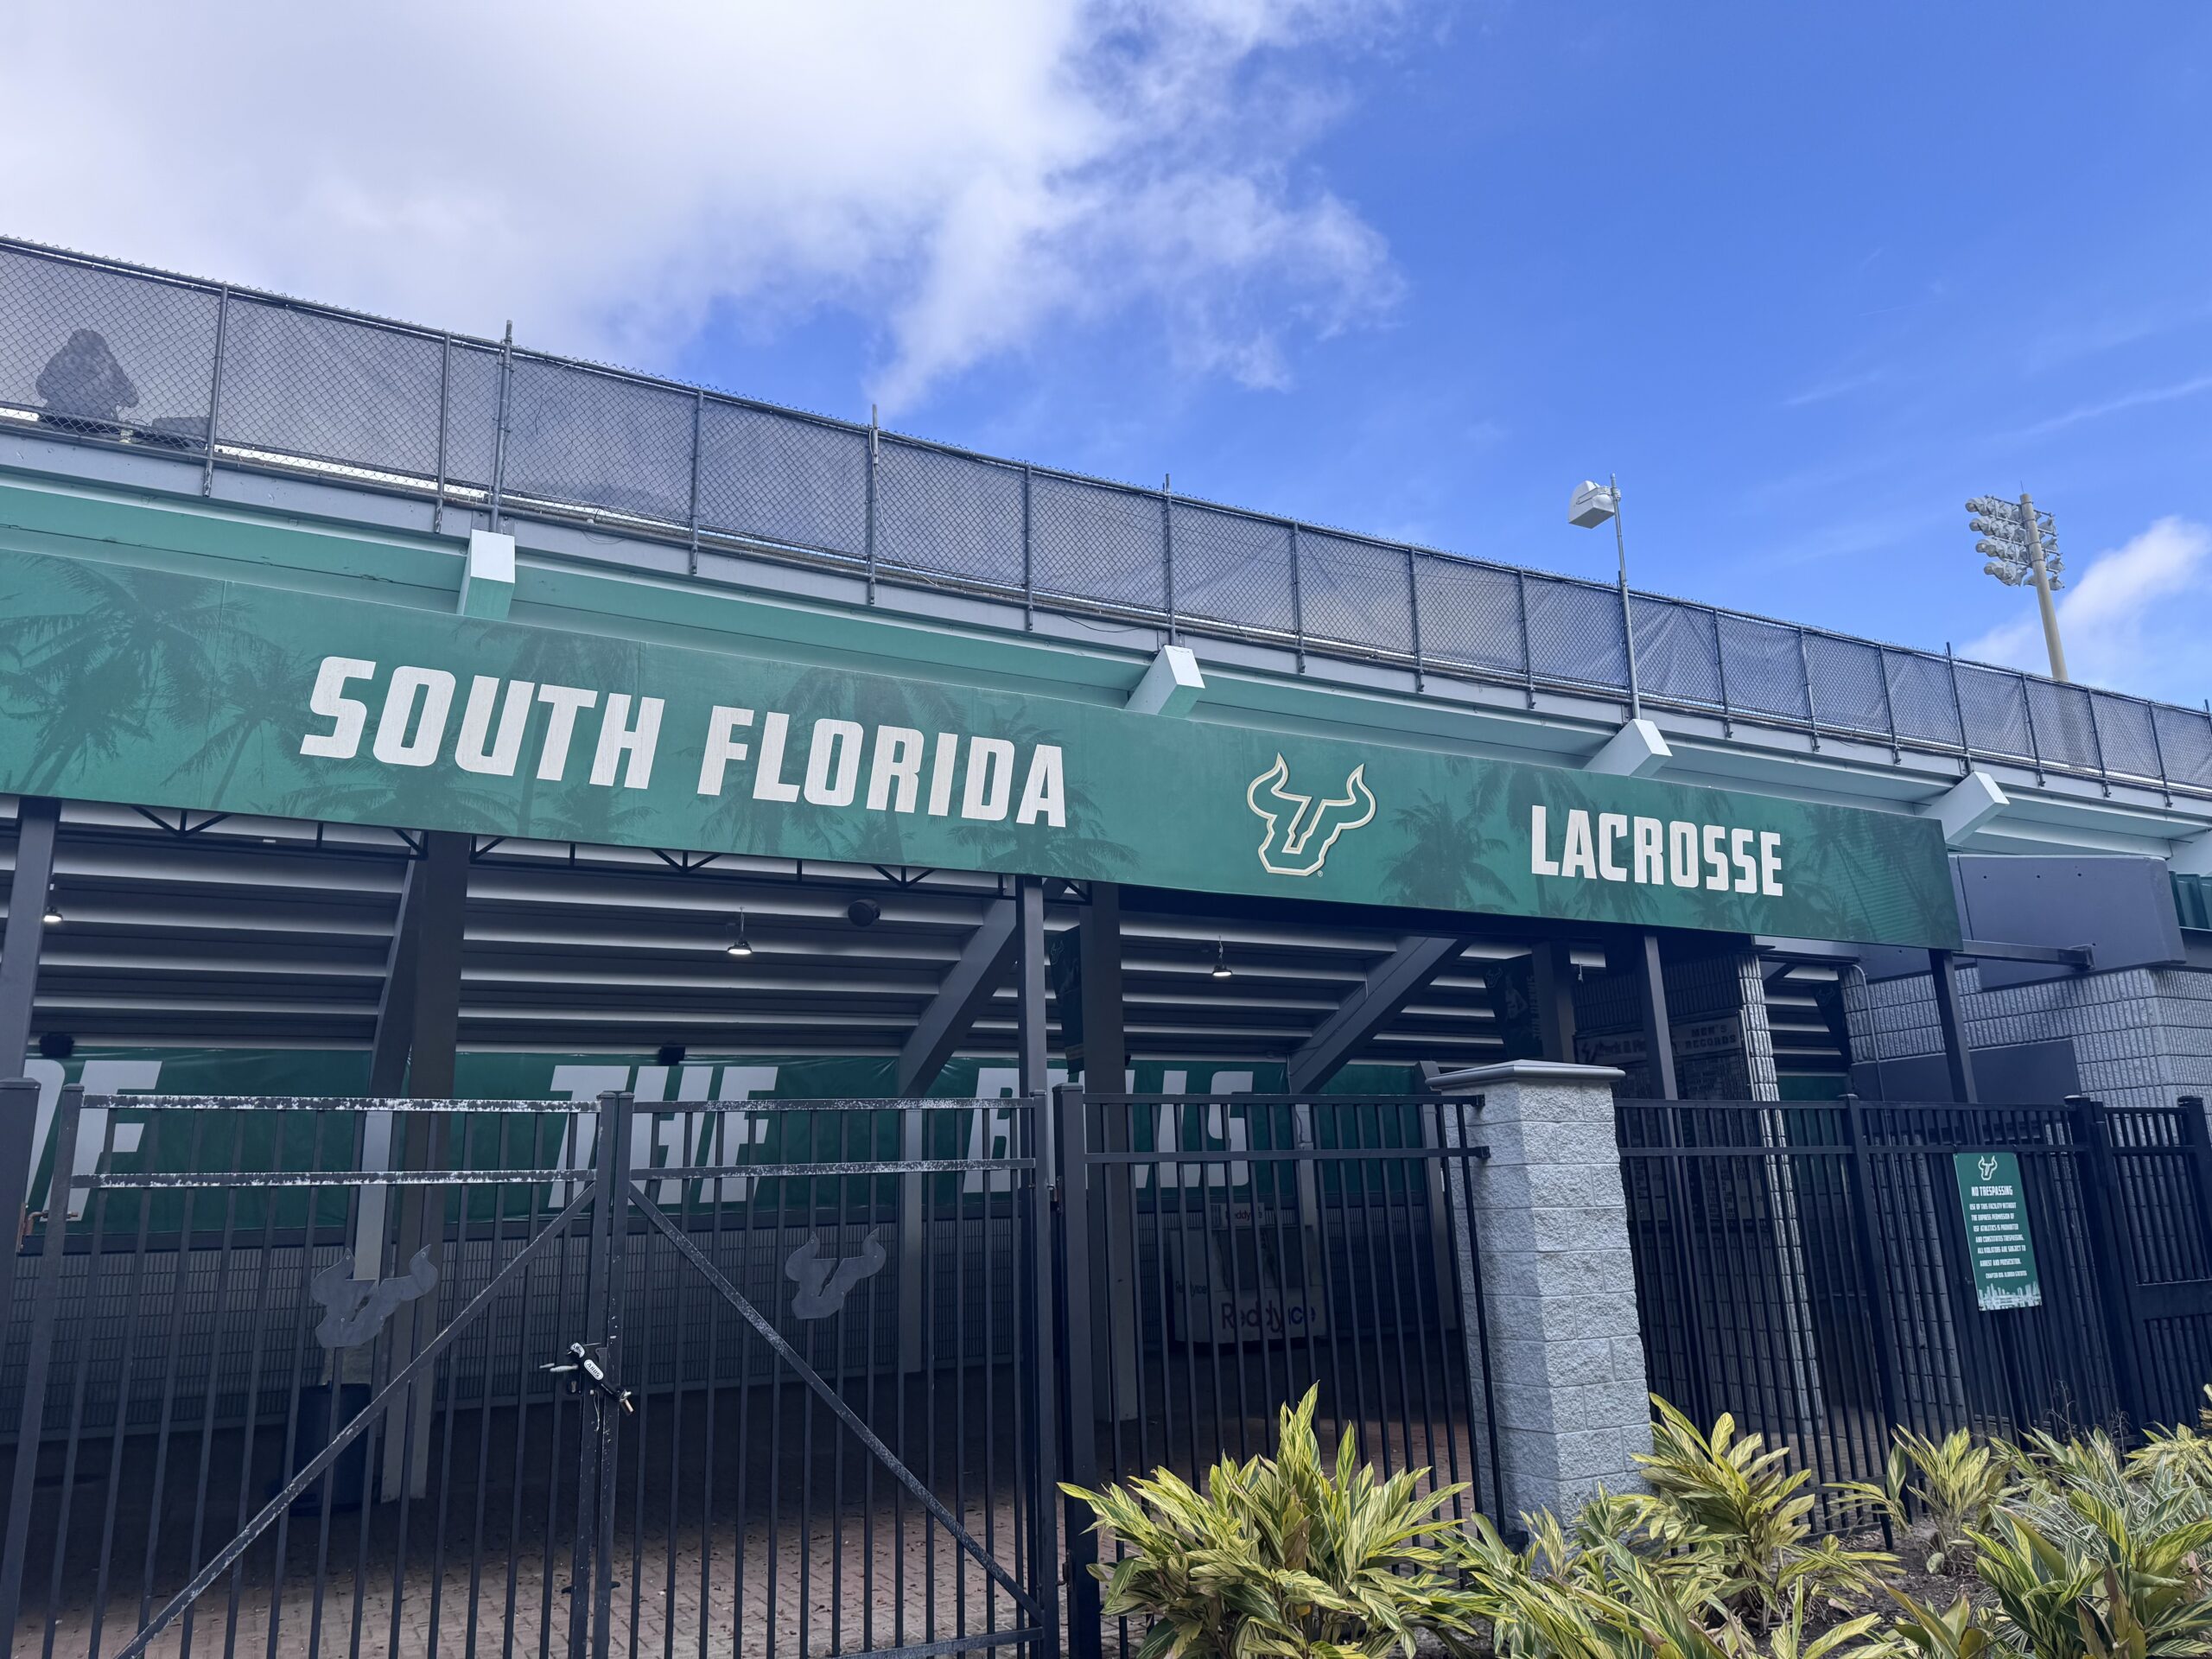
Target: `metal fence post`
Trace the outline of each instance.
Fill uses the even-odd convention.
[[[1172,475],[1164,475],[1160,497],[1163,537],[1163,575],[1167,643],[1179,644],[1173,526]]]
[[[696,393],[691,430],[691,450],[690,475],[688,574],[696,576],[697,573],[700,537],[700,486],[702,459],[702,441],[704,393],[702,389]]]
[[[624,1277],[623,1248],[629,1221],[632,1095],[610,1091],[599,1096],[594,1164],[596,1191],[590,1240],[584,1340],[605,1376],[603,1385],[579,1372],[571,1375],[580,1395],[576,1530],[572,1550],[569,1648],[573,1659],[608,1654],[620,1427],[623,1409],[621,1348]]]
[[[2017,677],[2021,690],[2024,718],[2027,731],[2031,757],[2039,785],[2045,781],[2042,758],[2033,712],[2032,700],[2028,692],[2028,676],[2018,673]]]
[[[1517,618],[1527,708],[1532,709],[1535,707],[1535,675],[1527,601],[1527,575],[1525,571],[1516,570]]]
[[[1805,630],[1801,625],[1796,628],[1797,649],[1807,702],[1808,727],[1815,752],[1820,752],[1821,747],[1817,713],[1817,702],[1805,639]]]
[[[73,1173],[83,1094],[80,1084],[62,1090],[57,1109],[53,1171],[49,1179],[23,1382],[24,1391],[16,1433],[12,1486],[7,1514],[0,1521],[7,1531],[4,1555],[0,1555],[0,1630],[13,1634],[16,1626],[51,1359],[70,1207],[70,1182]],[[17,1253],[11,1248],[0,1261],[11,1274],[16,1270]],[[79,1365],[89,1363],[88,1356],[79,1354]]]
[[[1417,554],[1409,546],[1406,556],[1412,646],[1416,693],[1425,690],[1422,638],[1416,565]]]
[[[511,319],[506,324],[502,342],[492,486],[489,503],[490,529],[499,531],[502,520],[505,475],[509,437],[512,370],[512,326]]]
[[[226,284],[219,291],[207,425],[205,439],[201,494],[210,498],[221,407],[228,316],[231,300],[231,289]]]
[[[1300,538],[1299,524],[1294,521],[1289,525],[1291,591],[1297,672],[1306,672],[1306,642],[1303,615]]]
[[[1901,764],[1901,755],[1897,728],[1892,692],[1888,674],[1886,649],[1877,643],[1878,672],[1882,689],[1885,721],[1894,764]]]
[[[880,429],[877,407],[872,404],[868,429],[867,460],[864,483],[864,549],[866,563],[866,601],[871,606],[876,602],[877,571],[878,468],[880,454]]]
[[[2181,1134],[2188,1155],[2196,1192],[2199,1228],[2207,1256],[2212,1257],[2212,1123],[2208,1123],[2205,1098],[2196,1095],[2178,1096],[2177,1102],[2182,1116]]]
[[[2154,756],[2164,804],[2170,807],[2173,804],[2173,795],[2163,753],[2163,747],[2157,715],[2158,705],[2145,700],[2144,704],[2151,734]]]
[[[1640,690],[1630,607],[1630,594],[1624,567],[1618,586],[1623,627],[1626,678],[1631,718],[1642,718]],[[1615,513],[1617,531],[1618,527],[1618,504]]]
[[[1728,690],[1726,665],[1726,652],[1720,624],[1722,616],[1716,611],[1707,611],[1713,618],[1716,672],[1724,728],[1724,735],[1732,737],[1732,711]]]
[[[1055,1179],[1059,1195],[1056,1300],[1061,1319],[1059,1361],[1066,1380],[1060,1401],[1063,1475],[1071,1484],[1095,1490],[1097,1484],[1096,1406],[1092,1390],[1093,1352],[1086,1116],[1083,1089],[1064,1084],[1053,1090]],[[1080,1499],[1065,1498],[1068,1659],[1100,1659],[1099,1585],[1089,1569],[1098,1557],[1096,1535]],[[1048,1573],[1041,1593],[1052,1593]]]
[[[1033,468],[1025,462],[1021,469],[1021,535],[1022,583],[1025,631],[1034,631],[1033,533]]]
[[[442,516],[448,478],[448,454],[452,337],[449,332],[442,336],[439,385],[433,524],[433,535],[442,533]]]
[[[1954,702],[1955,718],[1959,729],[1961,756],[1967,771],[1972,771],[1972,749],[1966,722],[1963,699],[1961,693],[1956,661],[1951,643],[1946,640],[1945,657]]]
[[[1061,1638],[1060,1605],[1058,1580],[1060,1569],[1058,1414],[1060,1406],[1056,1361],[1058,1301],[1054,1280],[1054,1208],[1058,1192],[1046,1095],[1032,1095],[1025,1098],[1031,1173],[1027,1223],[1031,1305],[1033,1493],[1031,1502],[1033,1580],[1039,1633],[1034,1649],[1035,1659],[1058,1659]]]
[[[2135,1277],[2117,1216],[2120,1190],[2105,1103],[2078,1094],[2065,1098],[2082,1163],[2082,1196],[2091,1241],[2087,1253],[2097,1285],[2114,1376],[2115,1390],[2127,1431],[2139,1431],[2145,1421],[2136,1337],[2139,1325],[2133,1294]]]
[[[1855,1217],[1858,1263],[1873,1332],[1878,1383],[1884,1423],[1892,1432],[1902,1426],[1887,1264],[1879,1240],[1880,1212],[1874,1199],[1863,1123],[1864,1107],[1857,1094],[1847,1090],[1840,1096],[1848,1153],[1847,1173]]]
[[[2112,793],[2109,772],[2105,761],[2098,711],[2097,694],[2085,690],[2082,693],[2088,710],[2090,731],[2103,797],[2109,798]]]

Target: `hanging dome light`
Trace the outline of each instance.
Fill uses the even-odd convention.
[[[43,925],[49,926],[61,925],[65,918],[54,893],[53,889],[49,887],[41,918]]]
[[[737,920],[731,938],[724,950],[725,955],[734,959],[749,958],[753,953],[747,934],[744,911],[741,908],[737,913]]]
[[[1217,938],[1216,961],[1210,971],[1210,976],[1216,981],[1226,981],[1234,977],[1233,971],[1227,963],[1225,958],[1225,941]]]

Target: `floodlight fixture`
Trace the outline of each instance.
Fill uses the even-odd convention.
[[[724,948],[724,954],[734,959],[748,958],[754,953],[747,933],[744,911],[741,908],[737,913],[737,919],[730,939]]]
[[[42,925],[50,927],[61,925],[66,919],[50,886],[41,916]]]
[[[1586,480],[1573,490],[1570,501],[1569,523],[1578,527],[1593,528],[1617,516],[1618,506],[1618,491],[1613,485]]]
[[[2036,509],[2031,496],[2024,493],[2016,502],[1991,495],[1976,496],[1965,503],[1970,517],[1968,528],[1976,535],[1975,551],[1985,558],[1983,572],[2009,587],[2032,587],[2037,592],[2052,677],[2063,682],[2069,678],[2051,594],[2063,586],[2063,563],[2051,513]]]
[[[1210,977],[1218,982],[1227,981],[1234,977],[1233,971],[1226,963],[1225,955],[1225,940],[1217,939],[1216,961],[1210,969]]]

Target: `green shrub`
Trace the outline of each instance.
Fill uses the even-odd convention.
[[[1882,1484],[1837,1483],[1833,1490],[1871,1503],[1887,1516],[1897,1535],[1923,1548],[1926,1570],[1936,1573],[1965,1570],[1971,1558],[1971,1533],[1986,1530],[2017,1481],[2006,1447],[1976,1440],[1967,1430],[1955,1431],[1939,1442],[1905,1428],[1896,1429]]]
[[[2039,1659],[2144,1659],[2212,1653],[2212,1607],[2197,1554],[2212,1537],[2212,1522],[2147,1534],[2133,1530],[2123,1511],[2088,1495],[2075,1496],[2076,1512],[2089,1523],[2090,1548],[2069,1548],[2014,1513],[2002,1516],[1999,1530],[1977,1540],[1976,1573],[1993,1593],[2019,1645]]]
[[[1310,1389],[1300,1405],[1281,1410],[1276,1453],[1239,1465],[1225,1458],[1209,1472],[1203,1493],[1166,1471],[1101,1492],[1064,1487],[1093,1509],[1098,1530],[1112,1534],[1126,1554],[1118,1562],[1093,1568],[1104,1585],[1102,1613],[1150,1620],[1138,1659],[1377,1659],[1394,1649],[1410,1656],[1419,1630],[1455,1646],[1471,1640],[1479,1617],[1471,1598],[1448,1573],[1440,1535],[1451,1527],[1438,1513],[1464,1486],[1420,1493],[1427,1469],[1381,1479],[1358,1459],[1354,1433],[1344,1433],[1332,1471],[1325,1469],[1313,1424],[1317,1393]]]
[[[2072,1440],[2037,1433],[2015,1455],[2021,1483],[1988,1529],[1973,1533],[1974,1573],[1995,1603],[1986,1613],[1962,1603],[1942,1615],[1891,1589],[1907,1616],[1897,1635],[1932,1659],[2171,1659],[2212,1654],[2212,1519],[2202,1515],[2198,1496],[2153,1464],[2122,1459],[2108,1437],[2094,1433]]]
[[[2131,1468],[2140,1470],[2151,1481],[2201,1493],[2209,1516],[2212,1516],[2212,1403],[2208,1404],[2200,1413],[2196,1426],[2180,1425],[2166,1430],[2152,1430],[2145,1435],[2145,1444],[2129,1455]],[[2212,1402],[2212,1385],[2208,1385],[2204,1391],[2208,1402]]]
[[[1666,1548],[1711,1563],[1720,1579],[1720,1598],[1738,1612],[1769,1629],[1785,1615],[1800,1588],[1821,1609],[1840,1605],[1842,1593],[1869,1586],[1873,1570],[1896,1563],[1880,1553],[1848,1550],[1833,1538],[1815,1538],[1809,1519],[1815,1503],[1808,1471],[1787,1469],[1788,1447],[1766,1448],[1761,1434],[1738,1434],[1732,1416],[1724,1413],[1708,1436],[1671,1404],[1655,1396],[1654,1450],[1636,1459],[1651,1491],[1621,1500],[1650,1537]]]
[[[1475,1517],[1458,1558],[1479,1614],[1491,1624],[1492,1647],[1504,1659],[1634,1659],[1656,1652],[1673,1659],[1714,1659],[1738,1649],[1741,1630],[1719,1597],[1721,1578],[1709,1565],[1691,1557],[1647,1558],[1631,1548],[1622,1536],[1630,1520],[1623,1500],[1600,1492],[1565,1526],[1549,1510],[1521,1518],[1530,1541],[1518,1551],[1507,1545],[1486,1517]]]

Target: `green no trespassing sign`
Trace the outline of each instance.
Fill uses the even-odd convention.
[[[1955,1155],[1955,1166],[1978,1305],[1984,1312],[2041,1306],[2043,1299],[2018,1158],[2012,1151],[1961,1152]]]

